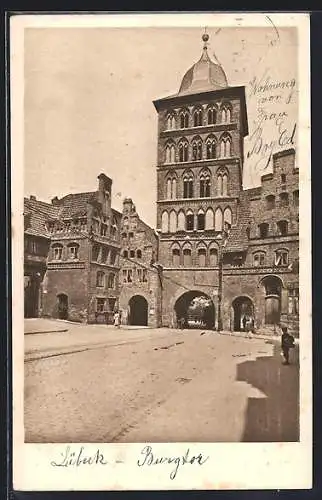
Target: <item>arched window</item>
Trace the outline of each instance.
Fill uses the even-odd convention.
[[[126,250],[123,251],[123,256],[124,258],[128,258],[128,251]]]
[[[259,232],[259,236],[260,238],[264,238],[268,237],[269,225],[268,223],[262,223],[258,225]]]
[[[187,162],[188,160],[188,143],[186,140],[182,139],[179,143],[179,162]]]
[[[79,257],[79,244],[77,243],[69,243],[68,246],[68,258],[71,259],[78,259]]]
[[[223,157],[230,157],[231,155],[231,136],[230,138],[229,134],[225,134],[221,137],[220,144],[220,156]]]
[[[180,251],[180,247],[177,245],[176,245],[172,247],[172,265],[176,267],[179,267],[180,265],[180,256],[181,252]]]
[[[167,116],[167,119],[166,124],[167,130],[170,130],[175,128],[175,117],[173,113],[169,113]]]
[[[218,231],[222,231],[223,227],[223,214],[221,209],[219,208],[217,208],[215,212],[215,230]]]
[[[263,252],[257,252],[253,254],[253,263],[254,267],[258,267],[266,265],[265,264],[265,253]]]
[[[99,258],[100,250],[100,246],[96,244],[94,244],[92,248],[92,261],[93,261],[97,262]]]
[[[284,236],[288,234],[288,222],[284,220],[282,220],[277,222],[277,226],[278,234],[282,236]]]
[[[275,196],[273,195],[268,195],[266,198],[266,208],[267,210],[271,210],[275,208]]]
[[[161,229],[162,233],[168,233],[169,231],[169,216],[167,211],[165,211],[162,213],[161,222]]]
[[[137,254],[137,258],[140,259],[142,258],[142,252],[139,248],[136,253]]]
[[[232,224],[232,212],[230,208],[228,206],[224,211],[224,223],[226,227],[227,223],[230,228]]]
[[[222,196],[223,190],[223,178],[221,174],[217,176],[217,196]]]
[[[202,160],[202,142],[201,138],[197,137],[198,138],[194,138],[192,142],[192,160],[194,161],[198,160]]]
[[[104,287],[104,284],[105,276],[104,272],[100,271],[98,271],[96,275],[96,286],[99,287]]]
[[[201,267],[206,267],[206,248],[202,247],[201,247],[197,249],[198,261],[198,266]]]
[[[224,173],[222,177],[222,194],[223,196],[227,196],[228,194],[228,177],[226,173]]]
[[[183,198],[193,198],[193,176],[192,172],[188,172],[185,172],[183,178]]]
[[[213,208],[208,208],[206,212],[205,221],[205,226],[206,230],[210,230],[214,228],[214,213],[212,209]]]
[[[167,182],[166,199],[171,199],[172,195],[171,197],[172,191],[172,180],[169,178],[168,177]]]
[[[199,108],[194,111],[193,117],[194,127],[202,126],[202,110]]]
[[[278,267],[287,266],[288,264],[288,250],[286,249],[279,249],[275,251],[274,265]]]
[[[177,215],[175,211],[173,209],[170,213],[169,229],[170,233],[175,233],[177,230]]]
[[[186,214],[186,230],[189,231],[194,230],[194,216],[193,212],[189,209]]]
[[[113,289],[115,286],[115,275],[114,273],[110,273],[108,277],[108,288],[109,288]]]
[[[134,259],[135,257],[135,251],[134,250],[130,250],[130,251],[129,255],[131,259]]]
[[[172,184],[171,197],[172,199],[176,199],[177,197],[177,183],[175,178],[172,179]]]
[[[53,252],[53,259],[56,260],[60,260],[62,259],[63,245],[57,243],[52,246]]]
[[[210,174],[208,170],[204,170],[206,171],[202,171],[200,175],[200,197],[210,197]]]
[[[231,106],[228,104],[224,104],[224,105],[222,109],[222,123],[230,123],[231,119]]]
[[[213,136],[211,136],[207,138],[206,143],[206,155],[207,159],[215,159],[216,157],[216,149],[217,145],[216,138]]]
[[[181,209],[178,214],[178,230],[180,231],[184,231],[185,229],[185,215],[183,211]]]
[[[198,212],[197,219],[197,229],[200,230],[204,230],[205,228],[205,215],[203,210],[201,208]]]
[[[210,107],[208,110],[207,114],[207,118],[208,124],[209,125],[215,124],[217,119],[217,112],[215,107]]]
[[[179,117],[180,123],[180,127],[181,129],[190,127],[189,126],[189,115],[187,111],[186,110],[182,110],[184,111],[181,111]]]
[[[289,204],[289,196],[287,192],[284,192],[280,194],[280,206],[283,207],[287,207]]]
[[[218,250],[213,245],[209,250],[209,265],[212,267],[214,267],[218,265]]]
[[[183,248],[183,265],[187,267],[191,266],[192,264],[192,255],[191,248],[187,246]]]
[[[165,154],[165,162],[166,164],[175,162],[175,146],[173,143],[169,143],[166,145]]]

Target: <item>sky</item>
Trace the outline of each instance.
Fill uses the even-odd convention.
[[[103,172],[113,179],[112,205],[120,211],[124,197],[132,197],[143,220],[155,228],[156,212],[156,182],[157,114],[152,101],[178,92],[184,73],[201,57],[203,28],[110,28],[29,28],[25,29],[24,74],[24,196],[36,195],[39,200],[48,201],[55,196],[97,189],[97,176]],[[296,136],[293,132],[297,117],[297,45],[296,30],[288,28],[276,30],[272,25],[265,28],[209,28],[208,52],[210,57],[215,53],[227,76],[229,86],[245,85],[249,128],[249,136],[245,140],[244,187],[252,187],[260,184],[260,175],[270,170],[271,162],[267,165],[270,153],[293,146],[296,142]],[[263,89],[265,82],[270,84],[280,82],[277,88]]]

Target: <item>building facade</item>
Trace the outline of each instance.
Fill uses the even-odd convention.
[[[224,71],[218,62],[210,60],[207,50],[208,35],[203,35],[204,46],[200,60],[190,68],[184,76],[178,94],[154,101],[158,116],[157,204],[157,230],[159,234],[159,261],[163,268],[162,324],[166,326],[177,326],[182,320],[188,325],[190,306],[197,297],[207,298],[209,304],[206,325],[211,328],[231,330],[242,330],[248,322],[252,328],[271,330],[282,320],[289,321],[296,331],[298,320],[298,170],[295,166],[295,153],[293,149],[273,156],[273,172],[262,177],[260,187],[250,190],[243,190],[244,137],[248,134],[247,114],[244,87],[229,87]]]
[[[161,294],[162,276],[160,268],[157,264],[158,254],[158,237],[155,231],[142,221],[139,217],[132,199],[126,198],[123,203],[123,210],[121,222],[121,248],[119,281],[120,291],[119,303],[121,314],[123,324],[157,327],[161,326],[160,320],[161,316]]]
[[[49,204],[32,199],[25,201],[25,316],[46,316],[92,323],[112,323],[115,310],[121,311],[122,324],[155,327],[200,326],[211,329],[237,331],[248,328],[273,333],[279,322],[286,322],[294,334],[298,333],[299,271],[299,175],[295,160],[295,150],[291,148],[272,155],[272,172],[262,176],[260,186],[250,189],[243,189],[244,137],[249,134],[244,86],[230,87],[223,69],[218,62],[209,58],[207,47],[208,35],[203,35],[204,44],[201,58],[185,73],[178,94],[154,101],[158,117],[157,180],[157,230],[152,229],[140,219],[132,199],[125,198],[122,213],[111,208],[112,180],[104,174],[99,175],[97,191],[68,195]]]

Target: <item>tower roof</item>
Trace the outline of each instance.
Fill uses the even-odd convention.
[[[182,95],[202,92],[222,89],[228,87],[227,79],[224,71],[218,60],[212,61],[208,54],[207,47],[207,43],[209,39],[209,35],[205,33],[202,38],[204,45],[201,57],[185,74],[182,80],[178,95]]]

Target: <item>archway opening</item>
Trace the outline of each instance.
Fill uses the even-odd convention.
[[[253,329],[255,321],[254,320],[254,306],[252,300],[248,297],[244,296],[240,296],[235,299],[232,304],[233,308],[234,315],[233,322],[233,331],[248,331]]]
[[[148,302],[143,296],[137,295],[131,298],[129,302],[129,324],[132,325],[143,326],[147,326],[148,322]]]
[[[213,329],[215,322],[215,309],[213,301],[205,294],[199,291],[189,291],[180,296],[176,302],[174,307],[176,316],[177,325],[185,328],[204,329]]]
[[[272,325],[280,323],[281,307],[281,295],[282,283],[279,277],[275,276],[268,276],[262,279],[262,284],[265,289],[265,325]]]
[[[66,294],[62,293],[58,295],[57,294],[58,304],[58,318],[61,319],[67,319],[68,317],[68,297]]]

